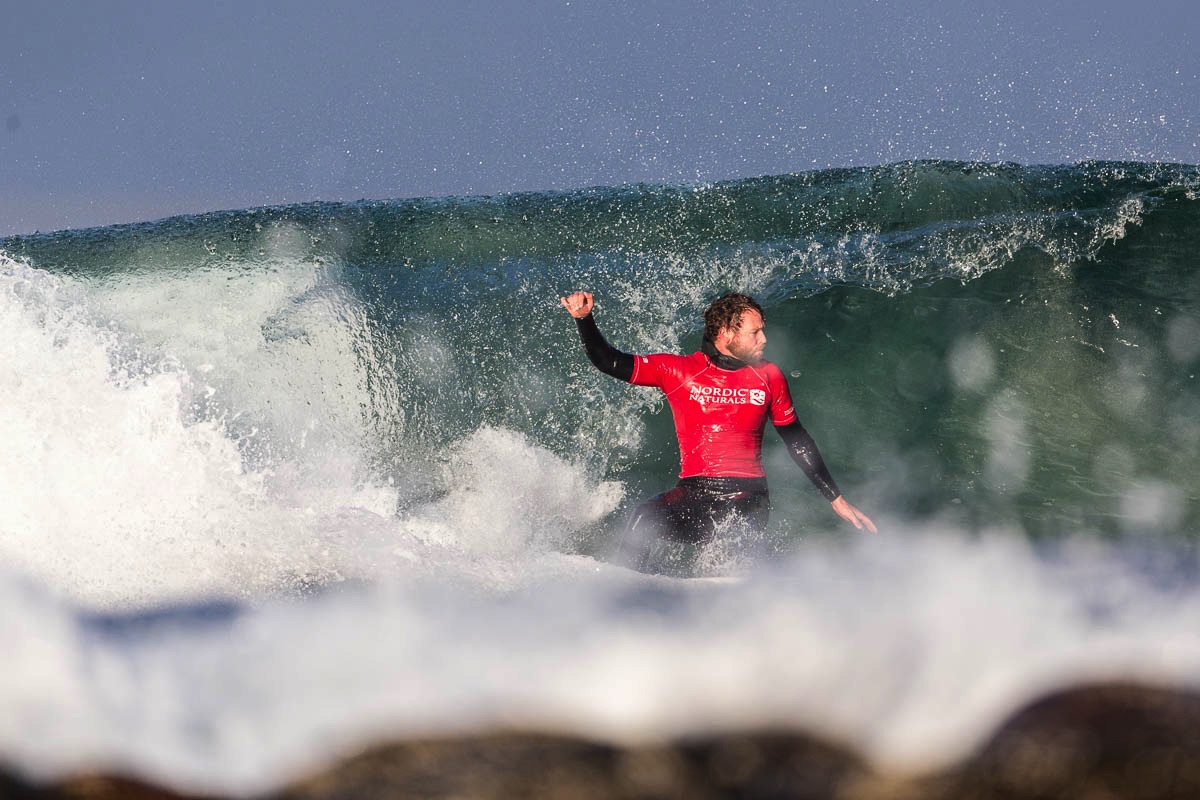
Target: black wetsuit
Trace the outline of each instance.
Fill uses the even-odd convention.
[[[662,539],[692,544],[702,544],[710,540],[718,526],[735,516],[756,532],[764,531],[768,522],[770,506],[767,482],[764,477],[731,477],[696,475],[681,478],[675,487],[635,507],[623,534],[618,559],[629,566],[645,571],[656,542]],[[830,502],[841,495],[810,435],[796,419],[789,424],[775,426],[792,458]],[[588,358],[600,371],[626,382],[633,382],[636,356],[614,349],[602,336],[591,314],[576,321]],[[720,352],[706,338],[701,349],[712,364],[724,371],[748,368],[747,364]]]

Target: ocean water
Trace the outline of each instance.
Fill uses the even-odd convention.
[[[258,208],[0,240],[0,646],[0,760],[37,779],[84,769],[122,769],[187,790],[253,792],[276,786],[368,743],[401,736],[521,727],[625,741],[770,724],[801,728],[853,744],[883,767],[924,768],[958,759],[1020,704],[1049,689],[1109,676],[1200,687],[1200,385],[1200,169],[1123,162],[1052,166],[919,162],[702,184],[625,186],[568,192]],[[697,348],[701,310],[728,289],[753,293],[767,310],[768,357],[785,368],[800,414],[848,498],[880,524],[878,536],[845,527],[766,433],[773,524],[759,541],[732,532],[694,556],[698,580],[635,574],[605,560],[631,504],[672,484],[678,461],[668,412],[657,393],[608,379],[589,366],[558,296],[579,288],[596,292],[598,322],[612,343],[634,353]]]

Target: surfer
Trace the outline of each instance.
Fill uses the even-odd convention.
[[[769,416],[792,458],[840,516],[857,528],[877,532],[873,522],[844,498],[830,474],[813,439],[797,419],[786,380],[778,367],[762,358],[766,341],[763,310],[750,296],[730,292],[716,300],[704,313],[705,331],[700,351],[689,355],[664,354],[634,355],[614,349],[602,336],[593,317],[593,295],[580,290],[560,299],[562,304],[574,318],[588,358],[601,372],[637,386],[655,386],[664,392],[673,415],[682,460],[677,486],[639,505],[630,516],[622,538],[619,557],[628,566],[645,571],[658,539],[696,544],[708,542],[722,522],[736,516],[761,533],[769,517],[769,494],[761,457],[763,432]]]

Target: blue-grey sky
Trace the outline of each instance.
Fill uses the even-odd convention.
[[[0,65],[0,235],[145,220],[181,213],[303,201],[498,193],[641,182],[707,181],[920,158],[1059,163],[1093,159],[1200,162],[1200,10],[1194,0],[1011,2],[732,0],[443,0],[439,2],[166,2],[162,0],[46,0],[5,9]]]

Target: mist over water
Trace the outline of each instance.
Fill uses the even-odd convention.
[[[920,162],[708,184],[644,186],[497,197],[276,207],[0,240],[0,487],[0,636],[17,656],[0,698],[0,751],[39,775],[93,763],[130,765],[174,784],[252,791],[373,736],[525,724],[619,739],[761,723],[798,725],[849,740],[880,761],[908,765],[953,759],[1021,701],[1053,686],[1110,674],[1195,686],[1200,649],[1196,571],[1200,367],[1199,175],[1194,167],[1099,163],[1057,167]],[[766,542],[729,538],[698,557],[704,575],[741,582],[638,576],[604,562],[630,505],[671,485],[678,466],[669,413],[657,394],[603,377],[588,364],[558,297],[576,288],[595,291],[599,326],[615,346],[638,353],[697,348],[702,309],[727,289],[753,293],[767,309],[768,356],[787,373],[799,412],[848,498],[882,524],[876,538],[843,528],[768,431],[766,458],[774,508]],[[76,726],[45,724],[51,710]]]

